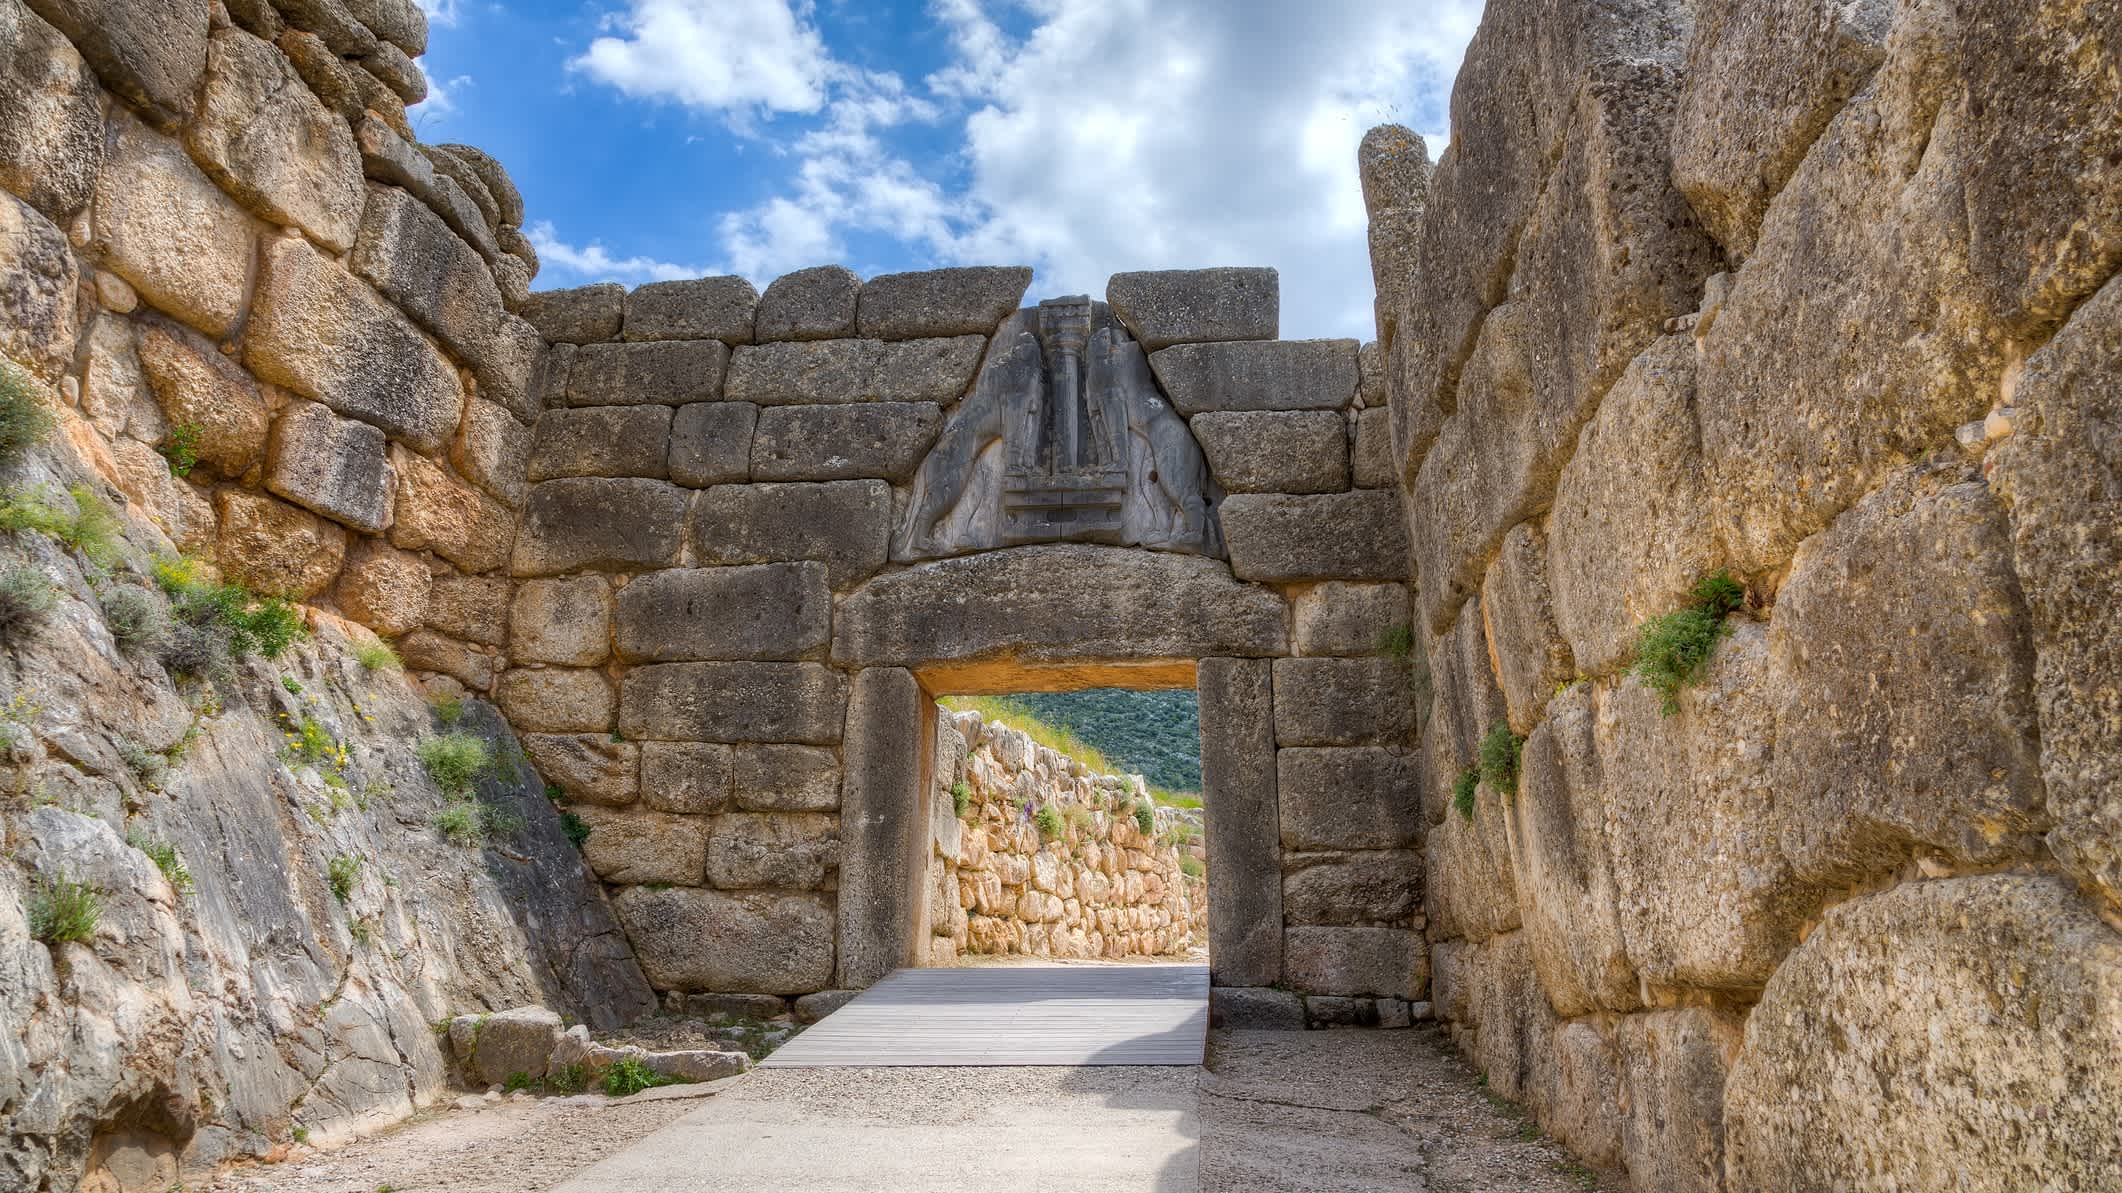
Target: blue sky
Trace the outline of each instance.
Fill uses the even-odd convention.
[[[863,275],[962,264],[1032,264],[1035,296],[1102,291],[1108,274],[1126,269],[1269,264],[1282,271],[1284,336],[1371,336],[1371,291],[1353,152],[1364,130],[1386,120],[1408,124],[1442,151],[1450,81],[1479,16],[1480,0],[1073,0],[420,0],[431,14],[429,101],[411,112],[423,141],[474,143],[502,159],[526,196],[529,231],[544,261],[537,287],[740,272],[759,283],[809,264],[844,263]]]

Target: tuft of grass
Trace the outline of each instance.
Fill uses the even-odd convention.
[[[1153,802],[1145,800],[1136,803],[1133,808],[1133,817],[1140,832],[1147,835],[1154,831],[1155,817],[1155,806]]]
[[[1745,589],[1725,570],[1700,580],[1690,591],[1690,604],[1685,608],[1648,620],[1641,630],[1631,671],[1661,696],[1661,712],[1668,717],[1679,712],[1678,692],[1699,680],[1718,642],[1729,632],[1728,615],[1744,605]]]
[[[68,503],[63,503],[47,489],[15,490],[0,498],[0,529],[40,533],[74,549],[97,568],[109,568],[120,556],[121,526],[115,511],[90,486],[77,484],[67,489]]]
[[[170,598],[176,625],[163,655],[164,665],[177,674],[212,679],[226,672],[230,660],[254,655],[275,660],[307,632],[301,610],[282,597],[259,595],[240,585],[218,583],[210,578],[203,563],[192,557],[157,560],[152,569],[158,584]]]
[[[624,1057],[618,1061],[606,1072],[604,1080],[604,1092],[611,1097],[624,1097],[647,1089],[675,1083],[673,1079],[656,1073],[637,1057]]]
[[[306,1142],[310,1133],[308,1128],[304,1126],[295,1126],[291,1131],[291,1138],[294,1143],[301,1144]]]
[[[457,731],[423,739],[415,748],[416,755],[429,775],[445,795],[453,799],[462,799],[469,796],[478,780],[493,766],[494,756],[490,744],[474,734]]]
[[[160,600],[145,588],[130,584],[111,587],[101,595],[100,602],[106,627],[122,650],[145,651],[158,648],[167,640],[169,628]]]
[[[1380,632],[1375,644],[1376,652],[1400,662],[1406,662],[1413,654],[1415,643],[1413,629],[1407,625],[1395,625]]]
[[[1478,745],[1478,777],[1499,793],[1513,796],[1517,790],[1524,739],[1512,732],[1507,721],[1499,718]]]
[[[448,803],[431,817],[431,824],[445,840],[452,844],[462,846],[476,845],[483,841],[484,833],[477,805],[467,799]]]
[[[168,461],[171,473],[180,478],[187,478],[197,466],[199,459],[197,447],[201,429],[196,423],[186,423],[171,427],[167,441],[156,450]]]
[[[1061,836],[1065,827],[1062,815],[1049,803],[1040,805],[1033,816],[1033,823],[1042,841],[1049,841]]]
[[[358,664],[368,672],[402,670],[403,663],[392,647],[380,641],[363,643],[355,649],[354,656]]]
[[[526,1072],[518,1071],[509,1075],[503,1084],[503,1093],[511,1093],[521,1090],[534,1089],[539,1083]]]
[[[330,888],[336,900],[343,904],[349,900],[363,867],[363,859],[353,855],[341,855],[331,859],[328,865],[328,877]]]
[[[1203,808],[1203,801],[1199,793],[1189,792],[1176,792],[1151,785],[1149,789],[1152,798],[1156,804],[1167,807],[1197,810]]]
[[[10,463],[30,448],[42,443],[48,438],[55,424],[52,413],[39,396],[35,385],[27,375],[11,363],[0,360],[0,464]]]
[[[960,820],[966,819],[972,805],[972,796],[970,786],[962,780],[954,783],[951,788],[951,793],[955,815]]]
[[[1182,856],[1179,860],[1180,869],[1185,876],[1192,879],[1200,879],[1205,875],[1206,869],[1205,864],[1200,860],[1190,856]]]
[[[26,565],[16,565],[0,570],[0,635],[12,641],[25,640],[41,627],[56,605],[57,588],[41,569]]]
[[[454,726],[461,720],[465,712],[465,702],[459,697],[451,696],[434,701],[433,707],[438,720],[445,728]]]
[[[152,790],[159,790],[168,773],[168,759],[162,755],[148,750],[131,741],[122,741],[116,746],[121,759],[143,785]]]
[[[179,896],[190,893],[195,885],[193,877],[172,844],[136,832],[127,836],[128,844],[151,859]]]
[[[562,811],[560,818],[563,833],[572,844],[579,849],[585,844],[591,833],[590,826],[578,815],[571,811]]]
[[[1473,768],[1467,768],[1456,778],[1453,788],[1452,807],[1460,813],[1465,820],[1470,821],[1474,818],[1477,791],[1480,780],[1480,772]]]
[[[482,832],[489,837],[511,837],[523,831],[527,823],[526,819],[515,807],[490,800],[482,799],[476,801]]]
[[[585,1066],[579,1061],[549,1072],[544,1080],[544,1086],[547,1092],[557,1094],[572,1094],[581,1092],[588,1085],[588,1075]]]
[[[62,879],[51,883],[39,882],[33,889],[29,914],[31,937],[48,945],[70,942],[85,942],[91,939],[101,918],[103,904],[101,894],[91,884]]]

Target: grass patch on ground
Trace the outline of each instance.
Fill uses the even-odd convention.
[[[604,1092],[611,1097],[624,1097],[647,1089],[676,1083],[675,1079],[656,1073],[636,1057],[624,1057],[613,1064],[604,1076]]]

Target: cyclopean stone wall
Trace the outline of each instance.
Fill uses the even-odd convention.
[[[2122,1180],[2122,803],[2118,625],[2109,600],[2122,573],[2122,433],[2117,420],[2122,114],[2117,14],[2109,4],[1881,3],[1492,0],[1455,87],[1451,145],[1433,171],[1406,129],[1376,129],[1362,151],[1395,449],[1419,582],[1418,629],[1435,683],[1422,766],[1435,1008],[1490,1081],[1590,1160],[1626,1168],[1636,1189],[1757,1191],[2096,1187]],[[1628,668],[1639,627],[1719,568],[1746,584],[1747,602],[1672,716]],[[1515,792],[1482,784],[1468,817],[1451,808],[1452,787],[1496,722],[1526,739]]]
[[[1200,843],[1201,813],[1154,805],[1140,775],[1096,774],[1082,762],[1035,742],[1021,730],[985,722],[978,712],[943,712],[937,727],[938,751],[933,770],[929,879],[929,959],[942,965],[973,954],[1075,958],[1182,957],[1207,942],[1205,849]],[[1051,809],[1057,819],[1048,831],[1036,822],[1041,809]],[[1151,808],[1151,829],[1142,830],[1137,808]],[[959,813],[956,789],[962,789],[965,812]]]

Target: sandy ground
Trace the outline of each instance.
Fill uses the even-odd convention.
[[[1194,1193],[1574,1193],[1605,1188],[1504,1104],[1492,1101],[1434,1028],[1403,1031],[1213,1032],[1205,1068],[761,1070],[722,1084],[709,1096],[674,1097],[676,1087],[617,1102],[592,1099],[503,1100],[476,1110],[444,1110],[332,1152],[308,1152],[285,1164],[242,1168],[202,1187],[208,1193],[531,1193],[720,1193],[862,1193],[1006,1190],[1010,1193]]]

